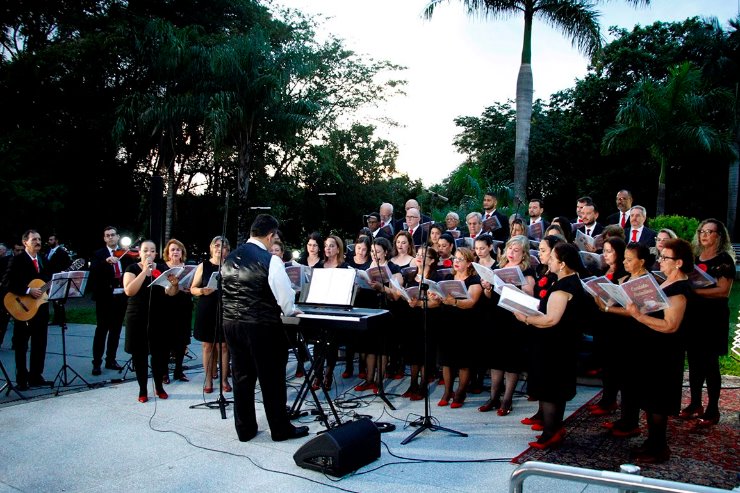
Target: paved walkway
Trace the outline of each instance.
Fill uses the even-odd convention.
[[[354,379],[342,380],[337,366],[337,384],[331,395],[345,398],[341,411],[346,421],[356,414],[396,425],[396,430],[382,435],[382,458],[340,481],[296,466],[291,455],[324,428],[309,415],[299,420],[310,427],[310,437],[277,443],[271,441],[261,405],[257,408],[260,433],[249,443],[237,442],[230,405],[224,421],[217,409],[190,409],[191,405],[214,399],[217,394],[202,394],[203,374],[196,343],[190,346],[194,359],[187,361],[190,383],[175,382],[166,387],[171,397],[165,401],[152,399],[146,404],[137,403],[137,385],[131,373],[122,383],[120,373],[104,369],[101,377],[92,377],[90,355],[94,326],[70,324],[67,334],[67,363],[98,388],[62,386],[57,397],[51,389],[38,389],[23,393],[27,400],[3,392],[0,405],[0,492],[80,491],[84,492],[175,491],[251,491],[279,486],[280,491],[322,492],[334,487],[363,492],[508,491],[509,476],[516,467],[509,460],[526,449],[535,432],[518,422],[536,411],[536,404],[522,396],[516,397],[511,415],[499,418],[495,413],[479,413],[476,408],[485,402],[487,395],[471,395],[461,410],[436,407],[442,389],[435,389],[432,398],[432,414],[441,425],[470,434],[467,438],[455,437],[443,432],[425,432],[405,447],[399,443],[414,430],[405,424],[423,412],[423,403],[390,396],[396,410],[390,410],[380,399],[372,396],[347,402],[355,393],[342,394],[358,382]],[[45,377],[51,381],[62,365],[60,327],[50,325]],[[525,484],[527,492],[581,492],[584,485],[531,477]],[[593,396],[597,389],[580,386],[577,398],[567,405],[571,413]],[[14,377],[13,357],[8,334],[0,351],[0,358]],[[388,393],[402,393],[408,385],[408,379],[391,382]],[[292,400],[299,381],[292,378],[288,398]],[[124,363],[126,355],[120,349],[119,362]],[[606,490],[588,486],[589,492]]]

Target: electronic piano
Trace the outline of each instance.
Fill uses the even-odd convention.
[[[297,308],[304,312],[296,316],[282,317],[283,323],[289,325],[298,325],[302,328],[311,329],[326,329],[344,331],[361,331],[372,330],[386,322],[390,315],[388,310],[381,309],[359,308],[343,309],[335,307],[330,307],[298,305]]]

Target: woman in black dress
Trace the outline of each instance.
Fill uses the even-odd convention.
[[[222,326],[219,328],[218,313],[219,290],[207,287],[213,273],[218,272],[222,260],[228,256],[230,249],[228,240],[217,235],[210,243],[210,258],[197,266],[190,291],[197,299],[194,338],[202,343],[202,359],[205,370],[205,376],[203,388],[204,393],[213,393],[213,386],[212,381],[216,375],[217,362],[218,358],[213,349],[217,348],[221,356],[220,363],[223,374],[223,392],[231,392],[232,388],[228,382],[229,370],[229,354]],[[216,330],[220,329],[218,337]]]
[[[185,382],[189,381],[183,371],[184,356],[191,341],[193,304],[190,290],[184,290],[180,289],[175,296],[164,298],[163,310],[166,315],[166,325],[169,331],[168,339],[170,353],[175,361],[173,379]],[[183,267],[187,259],[187,252],[185,246],[179,240],[170,239],[165,247],[163,256],[168,268]],[[169,385],[170,381],[167,369],[164,378],[164,383]]]
[[[408,301],[409,311],[403,327],[402,346],[402,352],[405,361],[410,364],[410,387],[401,395],[413,401],[424,399],[428,391],[427,380],[428,371],[432,371],[436,368],[437,338],[438,327],[436,310],[441,304],[440,300],[428,298],[427,302],[426,333],[424,325],[425,321],[423,309],[423,304],[419,299],[417,290],[417,296]],[[416,287],[420,285],[422,278],[421,272],[425,273],[422,279],[437,282],[441,280],[437,271],[439,257],[437,252],[430,246],[418,248],[415,261],[417,272],[413,278],[405,279],[405,288]]]
[[[511,413],[513,397],[520,373],[524,368],[526,358],[524,352],[524,338],[521,330],[515,322],[512,313],[498,306],[499,296],[494,290],[490,283],[483,281],[484,294],[487,302],[490,317],[493,323],[488,336],[494,338],[487,349],[488,365],[491,369],[491,396],[488,402],[479,408],[483,412],[497,409],[498,416],[505,416]],[[506,244],[504,253],[499,260],[499,268],[506,268],[517,267],[522,270],[525,282],[520,288],[527,294],[534,295],[535,275],[534,269],[530,266],[529,239],[521,234],[510,239]],[[501,391],[504,386],[504,399],[499,403],[498,397]]]
[[[476,362],[475,342],[465,333],[472,330],[481,320],[482,312],[479,303],[481,298],[482,290],[480,277],[476,274],[473,265],[475,258],[473,250],[466,248],[457,248],[453,263],[454,274],[449,279],[464,281],[469,295],[469,299],[457,299],[449,295],[439,301],[447,307],[447,327],[454,327],[454,334],[448,334],[440,342],[440,363],[443,367],[444,393],[437,405],[446,406],[453,397],[451,408],[461,408],[465,400],[470,376],[470,368],[474,366]],[[459,381],[457,391],[453,394],[452,390],[454,381],[453,368],[458,368]],[[429,297],[436,297],[433,293]]]
[[[619,361],[624,355],[615,350],[618,344],[621,325],[620,319],[597,312],[597,318],[594,322],[594,350],[596,354],[596,358],[602,369],[602,379],[603,391],[601,399],[590,410],[592,415],[601,416],[613,413],[618,408],[617,395],[622,386]],[[612,237],[604,240],[603,255],[607,268],[604,276],[613,283],[617,284],[619,279],[623,278],[627,273],[624,269],[624,257],[626,245],[622,238]]]
[[[617,328],[612,344],[615,357],[615,372],[620,376],[621,408],[620,418],[614,421],[604,423],[604,427],[610,430],[611,435],[618,438],[627,438],[640,435],[639,418],[639,404],[638,400],[639,382],[643,377],[633,364],[631,356],[641,328],[640,324],[633,319],[625,308],[618,306],[608,306],[599,299],[595,298],[596,303],[601,310],[614,318],[604,323]],[[622,284],[640,277],[651,275],[648,269],[655,262],[648,246],[633,242],[626,246],[623,264],[627,275],[619,279],[617,283]]]
[[[324,256],[322,247],[324,242],[322,236],[317,232],[312,232],[308,237],[306,241],[306,245],[305,249],[300,256],[297,262],[300,264],[305,265],[309,267],[313,267],[323,260]]]
[[[639,407],[646,412],[649,438],[640,446],[633,450],[633,460],[639,463],[661,463],[669,459],[670,453],[666,438],[668,416],[678,414],[681,404],[684,358],[684,343],[682,339],[687,312],[692,308],[693,293],[687,274],[693,271],[693,257],[690,244],[678,238],[666,241],[660,257],[661,271],[667,279],[660,285],[669,302],[669,307],[661,311],[643,315],[634,304],[628,304],[627,311],[641,326],[633,346],[634,350],[630,358],[641,376],[637,394]]]
[[[363,383],[355,386],[354,390],[359,392],[370,390],[376,393],[379,391],[380,379],[380,370],[376,376],[376,367],[381,369],[381,365],[387,365],[388,356],[395,353],[399,345],[398,336],[393,330],[397,325],[399,320],[398,312],[399,304],[395,303],[396,294],[390,286],[390,278],[384,278],[384,282],[371,282],[374,306],[366,306],[370,308],[387,307],[393,316],[392,321],[380,330],[365,336],[361,344],[366,355],[366,377]],[[372,255],[372,261],[368,268],[381,267],[387,266],[392,278],[399,284],[403,282],[399,267],[388,260],[391,250],[390,242],[386,239],[381,237],[374,240],[371,247]],[[377,363],[377,355],[381,355],[381,363]]]
[[[163,329],[162,301],[164,296],[175,296],[178,291],[178,281],[176,277],[169,279],[166,288],[148,286],[167,269],[166,264],[155,261],[157,252],[156,245],[147,239],[140,244],[140,262],[130,265],[124,274],[123,281],[124,292],[129,298],[125,317],[126,321],[125,349],[132,357],[139,386],[139,402],[143,403],[147,402],[148,355],[151,354],[151,364],[156,396],[162,399],[167,399],[168,395],[164,390],[162,381],[167,370],[168,350],[166,333]]]
[[[549,235],[545,235],[539,243],[538,248],[540,264],[535,268],[536,280],[534,290],[534,296],[542,300],[546,298],[557,280],[557,273],[550,271],[549,264],[550,257],[555,246],[559,243],[565,241],[561,236]],[[521,423],[532,427],[533,430],[540,431],[543,429],[542,422],[543,410],[538,406],[538,411],[532,416],[521,420]],[[482,412],[486,412],[491,410],[500,408],[500,400],[493,398],[483,406],[478,409]],[[527,369],[537,362],[531,361],[532,353],[525,344],[528,360]],[[537,329],[530,328],[526,335],[526,340],[532,340]]]
[[[344,245],[341,239],[335,235],[329,235],[324,242],[324,259],[316,264],[314,268],[349,268],[348,264],[344,261]],[[336,365],[339,340],[335,342],[326,348],[326,369],[322,368],[317,368],[312,387],[313,391],[322,388],[325,390],[330,390],[333,384],[333,373]]]
[[[719,357],[728,353],[729,323],[730,315],[728,301],[735,274],[735,262],[734,253],[727,230],[721,222],[715,219],[708,219],[701,222],[695,234],[693,242],[696,266],[716,279],[716,286],[696,290],[697,313],[701,313],[701,324],[689,325],[687,347],[691,400],[689,406],[682,411],[680,415],[683,419],[699,418],[697,426],[706,427],[719,423],[719,402],[721,383]],[[705,412],[702,406],[702,387],[706,380],[708,402]]]
[[[345,258],[346,263],[351,267],[358,270],[368,270],[372,261],[370,255],[371,241],[370,237],[366,235],[360,235],[355,242],[353,251],[348,253]],[[378,308],[378,303],[377,293],[374,290],[364,289],[358,289],[355,299],[354,306],[362,308]],[[345,370],[341,375],[343,379],[351,378],[354,373],[354,359],[357,347],[356,346],[357,340],[348,340],[345,349]],[[359,373],[366,373],[364,360],[366,355],[360,353],[358,364]]]
[[[555,245],[548,262],[549,270],[557,275],[557,280],[544,299],[540,300],[540,311],[545,315],[529,316],[516,313],[516,319],[535,328],[534,335],[530,348],[532,352],[531,360],[534,364],[529,369],[528,387],[530,395],[538,399],[543,413],[543,433],[536,441],[528,443],[531,447],[541,449],[552,447],[564,439],[563,419],[566,403],[576,395],[577,361],[577,350],[581,334],[582,314],[587,301],[577,272],[581,265],[578,249],[573,245],[562,242]]]

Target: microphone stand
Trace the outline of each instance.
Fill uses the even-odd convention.
[[[218,282],[217,301],[217,314],[215,340],[214,344],[217,348],[217,360],[221,367],[219,373],[219,395],[217,400],[189,406],[191,410],[204,407],[210,409],[219,408],[222,419],[226,419],[226,407],[234,401],[228,400],[224,397],[223,391],[224,377],[226,370],[223,366],[222,352],[223,336],[223,310],[222,267],[225,259],[223,257],[223,248],[228,217],[229,205],[229,193],[227,189],[225,193],[225,207],[222,226],[221,239],[222,244],[219,258],[219,262],[217,278]],[[210,361],[204,363],[210,365]]]
[[[389,400],[384,390],[384,376],[385,370],[384,368],[382,343],[384,339],[382,333],[379,336],[381,343],[381,347],[376,355],[376,367],[378,375],[378,384],[377,382],[378,391],[377,395],[390,409],[395,411],[396,409]],[[383,276],[383,270],[380,265],[379,260],[375,254],[374,247],[374,241],[371,245],[371,258],[374,256],[377,265],[381,280],[381,284],[385,287],[385,280]],[[384,292],[382,290],[378,295],[378,307],[381,308],[386,305]],[[386,253],[386,267],[388,264],[388,259]]]
[[[402,446],[409,443],[425,430],[440,431],[444,431],[462,437],[468,437],[466,433],[461,432],[435,424],[430,412],[429,385],[427,382],[428,373],[430,369],[425,367],[429,357],[428,316],[428,291],[429,285],[425,283],[425,272],[427,256],[425,251],[421,268],[419,286],[419,298],[422,302],[423,319],[424,357],[424,370],[422,373],[422,383],[425,387],[424,400],[424,415],[410,424],[418,428],[401,442]],[[429,248],[427,245],[423,248]]]

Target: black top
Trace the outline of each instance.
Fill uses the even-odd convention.
[[[193,334],[196,340],[204,342],[215,342],[215,337],[217,324],[219,289],[208,295],[197,296],[195,326]],[[213,272],[217,272],[219,266],[212,264],[208,259],[202,263],[202,276],[201,281],[197,287],[201,288],[206,286]],[[221,332],[220,342],[226,342]]]
[[[695,302],[696,308],[695,313],[701,314],[701,323],[690,324],[688,329],[689,349],[694,348],[710,351],[711,354],[724,355],[728,353],[728,347],[730,316],[728,298],[707,298],[697,295]],[[697,257],[694,262],[696,266],[716,279],[723,277],[733,281],[735,276],[735,264],[731,256],[725,251],[710,259],[702,261]],[[700,294],[701,290],[697,290],[697,294]]]
[[[149,276],[144,279],[141,287],[135,295],[129,297],[126,313],[125,351],[131,354],[152,351],[166,347],[167,335],[162,329],[162,297],[167,296],[164,292],[164,288],[157,286],[149,288],[149,284],[154,280],[154,276]],[[127,267],[126,272],[138,276],[143,270],[138,262]],[[168,269],[165,264],[157,262],[153,274],[164,272]]]

